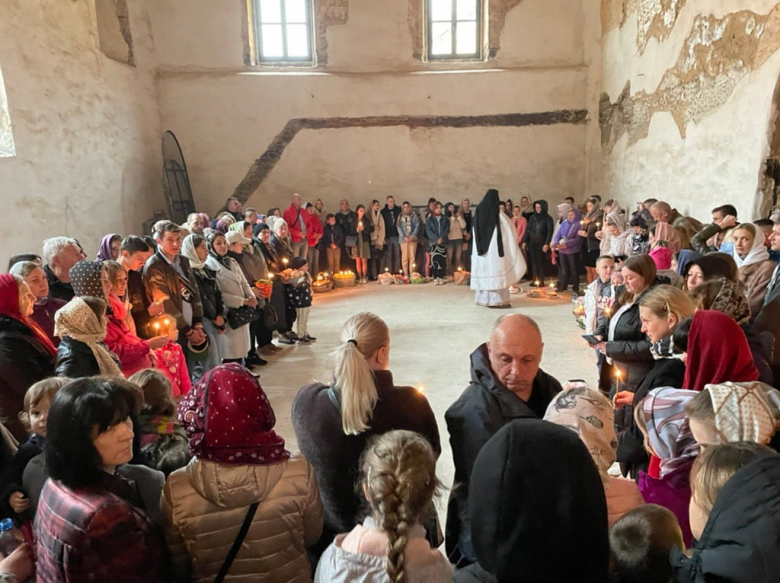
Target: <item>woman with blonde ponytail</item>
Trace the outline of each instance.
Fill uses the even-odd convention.
[[[398,428],[419,433],[429,442],[437,458],[441,451],[438,425],[426,397],[411,386],[395,386],[389,369],[390,337],[386,323],[375,314],[361,312],[351,317],[343,327],[339,345],[333,353],[335,365],[332,384],[315,383],[302,388],[292,404],[292,420],[299,448],[314,468],[321,493],[325,517],[325,526],[322,537],[313,553],[318,556],[339,533],[348,532],[360,522],[362,499],[354,489],[360,478],[360,459],[370,438]]]
[[[391,431],[373,439],[362,456],[361,468],[362,472],[361,488],[371,512],[361,525],[357,525],[349,533],[338,535],[320,559],[315,576],[315,583],[368,582],[411,583],[435,583],[452,581],[453,568],[441,553],[431,547],[426,538],[425,530],[421,525],[424,520],[439,486],[435,471],[436,457],[428,441],[418,434],[408,431]]]

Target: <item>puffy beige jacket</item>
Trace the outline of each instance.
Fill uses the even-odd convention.
[[[301,454],[296,454],[284,463],[261,466],[228,466],[194,458],[187,466],[171,474],[165,486],[162,507],[166,522],[166,533],[172,556],[176,581],[213,582],[239,531],[251,503],[261,501],[250,528],[224,582],[266,582],[279,583],[312,581],[312,575],[306,551],[321,535],[323,520],[319,491],[312,468]]]

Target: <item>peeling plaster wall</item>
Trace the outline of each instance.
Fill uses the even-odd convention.
[[[584,17],[580,0],[501,0],[507,11],[496,57],[484,63],[424,64],[416,57],[409,2],[379,0],[348,0],[346,22],[327,27],[327,63],[314,70],[292,71],[244,66],[242,34],[244,6],[240,1],[220,2],[218,8],[209,0],[160,0],[149,5],[160,68],[158,76],[162,125],[178,135],[190,170],[196,203],[213,213],[244,178],[250,167],[292,118],[387,116],[463,116],[589,109],[588,74],[582,30]],[[580,198],[585,190],[586,134],[597,123],[524,128],[410,129],[402,127],[302,130],[249,202],[263,209],[288,202],[290,193],[298,191],[308,198],[321,197],[332,210],[345,195],[356,203],[391,194],[423,203],[430,195],[452,200],[466,195],[477,199],[490,184],[503,188],[502,194],[515,198],[522,192],[556,199],[570,194]],[[591,104],[597,108],[598,92]]]
[[[763,195],[763,161],[768,156],[775,115],[773,98],[780,74],[780,2],[764,0],[742,1],[738,6],[725,0],[602,0],[601,12],[603,59],[603,92],[600,105],[601,149],[605,170],[604,192],[632,208],[638,200],[653,197],[666,199],[681,211],[705,221],[711,208],[726,202],[735,202],[742,218],[753,219],[766,214],[768,207]],[[591,157],[599,158],[599,149],[590,149]]]
[[[164,206],[160,187],[159,120],[153,76],[153,42],[143,0],[128,3],[137,69],[112,61],[100,52],[94,2],[67,2],[60,0],[0,0],[0,52],[16,146],[16,158],[0,158],[0,191],[5,211],[0,217],[0,229],[3,252],[0,258],[2,266],[10,255],[20,252],[41,252],[40,240],[56,235],[77,236],[92,257],[103,235],[109,232],[138,232],[143,221],[150,218],[153,209]]]

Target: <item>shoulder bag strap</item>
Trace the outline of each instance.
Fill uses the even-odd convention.
[[[341,413],[341,403],[339,397],[333,387],[330,387],[327,392],[329,399],[338,412]]]
[[[217,576],[213,583],[222,583],[228,572],[247,534],[260,502],[256,502],[249,506],[247,514],[239,532]]]

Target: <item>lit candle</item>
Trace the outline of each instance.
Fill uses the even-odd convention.
[[[604,310],[605,314],[609,317],[611,314],[611,308],[610,306],[606,306]]]
[[[415,268],[416,267],[416,263],[412,263],[412,268]]]
[[[421,384],[417,386],[416,389],[419,392],[417,393],[424,394],[425,392],[425,386]]]
[[[363,227],[363,223],[361,222],[359,222],[359,227],[363,228],[361,227]]]
[[[539,280],[535,280],[534,285],[538,288],[540,284]]]
[[[386,273],[389,272],[389,268],[386,267],[385,270]]]
[[[584,225],[584,221],[580,221],[580,226],[582,227]]]
[[[616,369],[615,378],[616,376],[617,384],[617,391],[615,392],[620,392],[621,388],[620,389],[622,373],[619,369]]]
[[[269,279],[273,279],[274,277],[274,273],[269,273],[268,276],[269,274]]]
[[[597,227],[597,229],[600,229],[601,225],[600,223],[596,223]]]
[[[461,272],[463,271],[463,268],[462,267],[458,267],[458,271]]]
[[[283,262],[285,266],[286,265],[289,263],[289,260],[286,258],[283,258]]]

